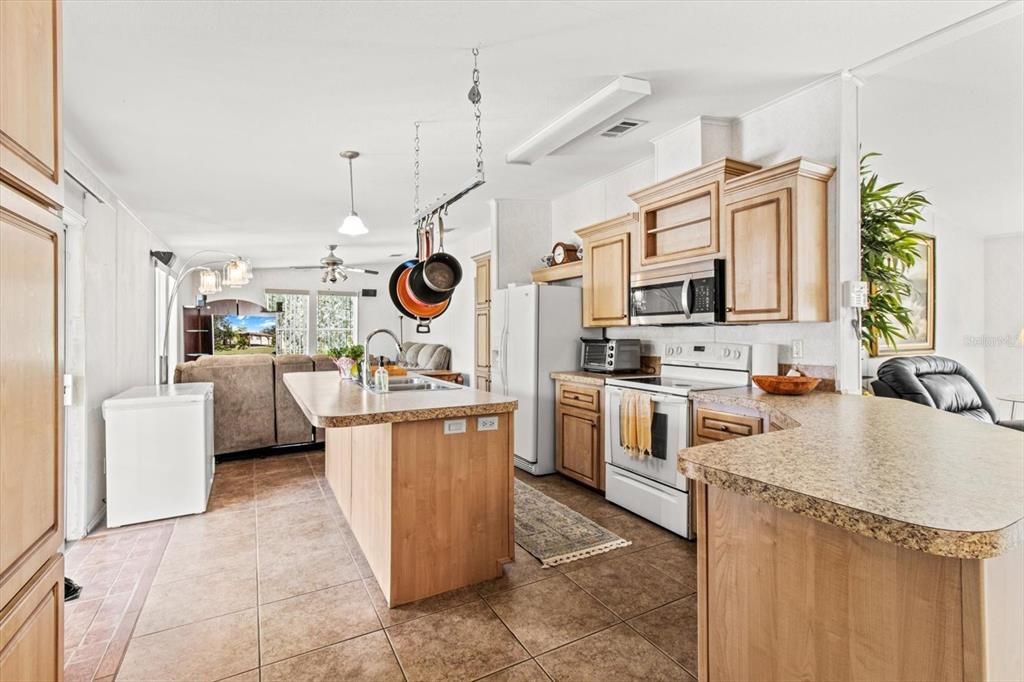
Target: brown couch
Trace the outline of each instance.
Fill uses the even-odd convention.
[[[214,406],[215,454],[223,454],[273,446],[313,442],[314,430],[284,384],[283,375],[290,372],[334,369],[333,363],[325,356],[287,355],[238,355],[234,356],[204,356],[195,361],[178,364],[174,374],[174,383],[209,382],[214,383]],[[323,441],[322,434],[318,432],[316,440]]]

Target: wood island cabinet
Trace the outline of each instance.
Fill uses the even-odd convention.
[[[629,325],[629,284],[631,252],[630,235],[635,231],[636,219],[634,214],[628,214],[575,231],[583,243],[583,327],[601,327],[624,326]]]
[[[562,474],[595,488],[604,489],[604,469],[602,399],[603,392],[600,387],[559,381],[556,387],[556,469]]]
[[[827,182],[834,172],[834,168],[798,158],[780,165],[747,174],[725,183],[726,265],[726,320],[732,322],[804,321],[828,321]]]

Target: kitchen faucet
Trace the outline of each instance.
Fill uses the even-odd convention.
[[[364,343],[364,358],[362,363],[361,374],[362,382],[363,386],[369,387],[369,369],[370,359],[369,348],[371,339],[378,334],[383,333],[389,336],[394,340],[398,354],[396,360],[400,357],[402,352],[401,343],[398,338],[391,330],[384,328],[379,328],[369,333],[366,337]]]

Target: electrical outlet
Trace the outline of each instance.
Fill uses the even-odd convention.
[[[490,415],[488,416],[482,416],[477,418],[477,431],[494,431],[498,430],[498,423],[499,419],[497,415]]]
[[[467,425],[466,419],[453,419],[451,420],[444,420],[443,433],[447,435],[466,433]]]
[[[791,356],[794,360],[803,358],[804,350],[803,343],[803,339],[793,339],[791,342]]]

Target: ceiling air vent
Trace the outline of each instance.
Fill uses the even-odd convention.
[[[620,137],[641,126],[647,123],[647,121],[636,119],[623,118],[614,124],[600,133],[601,136],[613,138]]]

